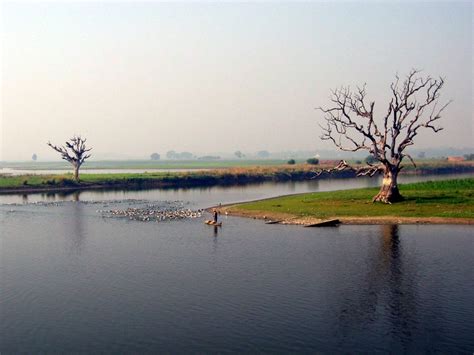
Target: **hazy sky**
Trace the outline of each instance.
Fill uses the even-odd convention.
[[[425,74],[447,77],[441,99],[454,101],[444,115],[442,133],[421,134],[416,141],[418,147],[450,146],[455,147],[473,147],[473,133],[473,7],[471,2],[316,2],[294,3],[213,3],[101,2],[45,3],[11,2],[2,4],[1,37],[1,140],[0,160],[29,160],[34,152],[43,160],[57,157],[45,144],[49,140],[58,144],[74,134],[86,135],[98,159],[109,156],[147,157],[154,151],[163,154],[170,149],[198,153],[241,150],[245,152],[265,149],[271,151],[328,149],[330,145],[319,141],[321,114],[313,108],[328,104],[329,90],[344,84],[367,84],[369,93],[381,113],[386,110],[389,85],[396,72],[403,76],[412,68],[423,69]]]

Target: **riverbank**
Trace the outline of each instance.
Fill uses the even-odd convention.
[[[371,202],[371,198],[377,193],[378,188],[369,188],[327,192],[309,193],[285,196],[244,203],[225,206],[221,207],[221,213],[230,215],[260,219],[267,221],[277,221],[282,224],[309,225],[332,219],[337,219],[344,224],[474,224],[474,178],[443,181],[432,181],[400,185],[401,194],[405,197],[405,201],[389,205]]]
[[[56,192],[75,190],[94,190],[101,189],[105,190],[120,189],[132,190],[137,189],[160,188],[180,188],[239,185],[269,181],[296,181],[309,180],[315,176],[312,166],[280,166],[276,167],[247,167],[200,171],[174,172],[165,171],[161,172],[87,174],[85,170],[80,176],[80,182],[74,181],[72,174],[35,175],[34,174],[17,176],[0,176],[0,194],[13,193]]]
[[[120,189],[176,188],[242,185],[270,181],[278,182],[310,180],[316,178],[314,170],[333,166],[328,163],[316,166],[305,164],[272,166],[268,167],[240,167],[203,171],[173,172],[127,173],[89,174],[84,171],[80,176],[82,181],[76,182],[71,174],[34,175],[34,174],[14,176],[10,175],[0,175],[0,194],[17,193],[56,192],[77,190]],[[401,173],[407,175],[474,173],[474,162],[465,162],[454,164],[450,163],[438,164],[420,164],[416,170],[407,165]],[[316,179],[339,178],[348,178],[355,177],[354,172],[350,171],[344,171],[331,174],[323,174]]]

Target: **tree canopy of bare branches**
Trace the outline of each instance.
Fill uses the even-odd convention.
[[[56,151],[61,154],[62,159],[67,161],[73,165],[74,169],[74,177],[76,181],[79,181],[79,169],[86,159],[90,158],[92,155],[87,153],[93,149],[91,148],[87,148],[85,142],[86,144],[86,139],[79,136],[73,136],[72,138],[65,142],[65,145],[59,146],[53,145],[50,141],[46,144]]]
[[[380,192],[374,197],[374,201],[390,203],[401,199],[397,184],[397,178],[401,163],[404,158],[408,159],[416,166],[412,157],[406,152],[406,148],[414,144],[414,139],[422,129],[427,129],[437,132],[444,129],[437,125],[441,115],[450,102],[440,105],[439,100],[441,90],[444,85],[444,78],[421,77],[419,70],[412,70],[402,82],[396,74],[395,79],[390,86],[391,98],[385,113],[381,118],[375,117],[375,102],[367,100],[366,84],[353,90],[346,86],[331,91],[331,106],[317,109],[324,113],[325,125],[321,125],[323,132],[321,139],[331,141],[339,150],[355,152],[365,150],[377,160],[378,164],[370,164],[356,169],[343,161],[334,168],[317,172],[319,173],[349,169],[355,171],[357,176],[372,176],[378,173],[384,173],[384,180]]]

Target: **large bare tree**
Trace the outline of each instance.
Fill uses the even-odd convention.
[[[74,177],[76,181],[79,181],[79,169],[86,159],[90,158],[92,154],[86,154],[93,148],[86,148],[86,139],[79,136],[73,136],[70,140],[65,142],[65,145],[59,146],[54,145],[50,142],[47,143],[50,147],[56,151],[61,154],[62,159],[67,161],[73,165],[74,171]]]
[[[349,165],[346,161],[341,161],[335,168],[319,170],[317,174],[343,170],[354,170],[357,176],[373,176],[378,173],[383,173],[383,182],[380,190],[373,200],[386,203],[390,203],[402,200],[398,187],[397,180],[398,174],[402,167],[401,162],[406,157],[417,167],[411,156],[406,153],[406,148],[414,144],[414,139],[423,128],[438,132],[443,129],[437,125],[443,111],[450,102],[443,105],[439,105],[440,92],[444,84],[444,78],[420,77],[418,70],[412,70],[402,82],[397,75],[390,86],[391,92],[391,98],[386,113],[379,118],[375,117],[375,102],[368,101],[366,93],[366,86],[360,87],[353,91],[348,87],[342,87],[331,92],[331,105],[326,108],[317,108],[324,113],[326,124],[321,126],[323,132],[321,139],[330,141],[340,150],[353,152],[365,150],[374,157],[377,163],[356,168]]]

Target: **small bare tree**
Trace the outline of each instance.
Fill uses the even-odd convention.
[[[86,154],[93,148],[86,148],[86,139],[79,136],[74,136],[62,146],[56,146],[49,142],[47,143],[50,147],[56,151],[61,154],[62,159],[67,161],[73,165],[74,169],[74,177],[76,181],[79,181],[79,169],[86,159],[90,158],[92,154]]]
[[[323,131],[321,139],[330,141],[340,150],[353,152],[365,150],[374,157],[377,163],[355,168],[343,160],[335,168],[319,170],[316,174],[344,170],[354,170],[357,176],[373,176],[378,173],[383,173],[383,181],[380,191],[372,200],[386,203],[390,203],[402,200],[398,187],[397,180],[398,174],[402,167],[400,164],[405,157],[409,159],[416,168],[415,162],[404,150],[414,144],[414,137],[418,134],[420,129],[425,128],[438,132],[443,129],[436,125],[443,111],[450,102],[438,107],[438,99],[444,83],[444,78],[434,79],[428,76],[424,78],[418,76],[419,71],[413,69],[402,82],[397,75],[390,87],[392,96],[386,113],[380,120],[376,119],[374,112],[375,102],[367,102],[365,85],[352,92],[349,87],[343,87],[332,91],[330,100],[333,104],[327,108],[317,108],[325,114],[326,125],[321,127]]]

